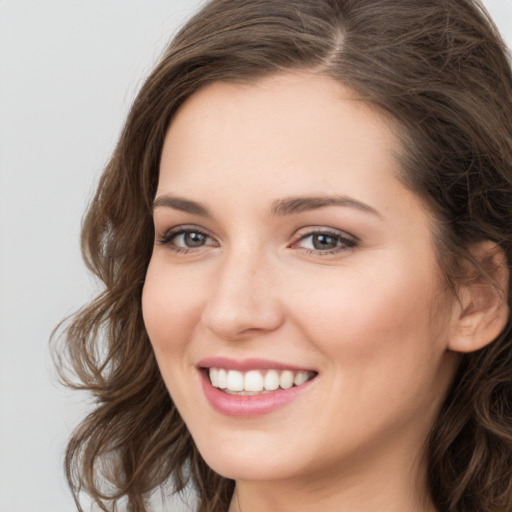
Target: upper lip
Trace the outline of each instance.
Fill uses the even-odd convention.
[[[264,359],[255,358],[241,359],[234,359],[226,357],[208,357],[199,361],[197,366],[201,368],[222,368],[228,370],[247,371],[260,369],[265,370],[275,369],[278,370],[305,371],[315,371],[313,369],[281,362]]]

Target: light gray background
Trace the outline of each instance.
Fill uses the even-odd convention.
[[[61,512],[75,510],[64,481],[61,461],[67,435],[86,410],[85,398],[62,389],[56,382],[48,353],[48,339],[55,324],[90,298],[95,287],[82,266],[79,250],[80,220],[97,178],[114,145],[135,92],[170,37],[202,0],[0,0],[0,512]],[[489,0],[484,1],[511,46],[512,42],[512,0]]]

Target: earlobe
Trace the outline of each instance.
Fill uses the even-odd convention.
[[[471,251],[472,256],[478,265],[479,269],[473,267],[468,273],[468,279],[458,287],[458,303],[455,304],[453,321],[449,343],[449,349],[458,352],[471,352],[481,349],[496,339],[503,330],[508,320],[509,312],[507,300],[508,292],[509,270],[504,252],[500,246],[493,242],[488,241],[477,244]]]

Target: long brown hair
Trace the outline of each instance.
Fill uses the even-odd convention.
[[[307,69],[337,80],[395,119],[401,128],[404,153],[401,170],[403,182],[425,200],[436,219],[437,250],[442,268],[452,284],[460,280],[460,261],[470,259],[469,247],[477,241],[492,240],[500,245],[510,263],[512,259],[512,76],[506,47],[481,4],[474,0],[212,0],[177,35],[137,95],[110,163],[102,177],[83,224],[82,245],[86,265],[104,283],[104,291],[68,322],[58,354],[61,369],[68,365],[67,383],[92,393],[95,408],[78,427],[69,443],[65,462],[67,477],[77,501],[83,490],[105,511],[125,502],[128,511],[145,512],[150,492],[169,481],[180,491],[189,482],[198,493],[200,511],[225,512],[235,484],[212,471],[201,458],[161,379],[141,315],[141,293],[153,245],[152,204],[158,180],[159,160],[166,131],[178,107],[199,88],[214,81],[249,82],[284,70]],[[434,504],[442,512],[504,512],[512,509],[512,336],[509,323],[502,334],[485,349],[462,356],[458,372],[431,433],[427,450],[429,487]]]

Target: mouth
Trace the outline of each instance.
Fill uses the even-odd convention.
[[[248,396],[267,394],[279,390],[286,390],[300,386],[313,379],[317,374],[316,372],[307,370],[296,370],[272,368],[268,369],[254,369],[247,371],[241,371],[233,369],[228,369],[220,367],[211,367],[209,368],[203,368],[212,386],[223,392],[231,395]]]
[[[281,409],[287,405],[310,395],[308,391],[314,388],[314,384],[317,380],[318,372],[311,369],[298,367],[283,363],[261,359],[252,359],[238,360],[222,357],[212,357],[201,360],[197,366],[204,394],[211,407],[217,412],[225,416],[247,418],[265,415]]]

